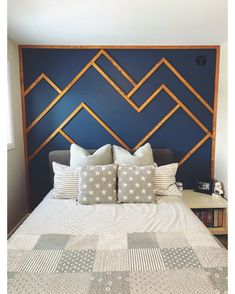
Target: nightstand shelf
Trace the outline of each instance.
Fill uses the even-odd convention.
[[[218,227],[208,227],[208,229],[212,234],[217,235],[226,235],[227,233],[227,200],[219,196],[213,195],[213,196],[196,192],[192,190],[185,190],[184,189],[182,198],[185,203],[189,208],[193,210],[198,209],[222,209],[223,211],[223,221],[222,226]]]

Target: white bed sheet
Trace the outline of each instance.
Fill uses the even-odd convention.
[[[189,208],[185,205],[180,197],[170,196],[159,197],[158,204],[118,204],[76,205],[75,199],[53,199],[50,192],[34,211],[30,215],[18,229],[14,234],[45,234],[49,233],[70,234],[111,234],[117,232],[166,232],[209,231],[199,220]]]

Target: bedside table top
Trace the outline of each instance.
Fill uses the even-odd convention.
[[[192,190],[184,190],[183,193],[182,198],[186,205],[190,208],[196,209],[199,208],[227,208],[227,200],[219,196],[215,195],[213,195],[213,196],[201,193],[195,192]]]

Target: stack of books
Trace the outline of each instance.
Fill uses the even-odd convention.
[[[199,219],[203,222],[205,226],[210,227],[222,227],[223,225],[223,209],[219,208],[221,209],[194,209],[193,211]]]

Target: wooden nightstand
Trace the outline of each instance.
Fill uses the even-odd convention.
[[[220,227],[208,227],[209,230],[212,234],[217,235],[226,235],[227,233],[227,200],[219,196],[213,195],[213,196],[196,192],[192,190],[185,190],[184,189],[182,198],[185,203],[189,208],[193,210],[196,209],[214,209],[218,208],[222,209],[223,213],[223,219],[222,226]]]

